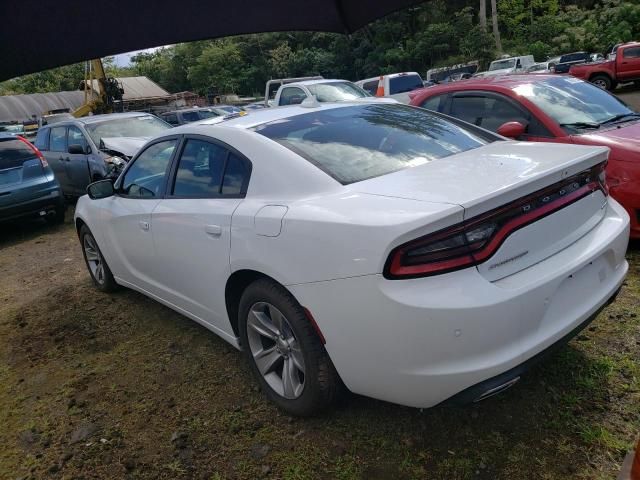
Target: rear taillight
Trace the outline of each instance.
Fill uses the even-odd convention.
[[[450,272],[479,264],[489,259],[498,249],[509,235],[521,228],[557,211],[599,189],[606,195],[608,194],[604,175],[605,162],[596,166],[528,196],[464,222],[406,243],[394,249],[387,260],[384,271],[384,276],[389,279],[415,278]]]
[[[30,147],[34,152],[34,153],[38,158],[39,159],[42,166],[44,168],[48,167],[48,163],[44,156],[43,155],[33,144],[23,137],[19,136],[17,138],[22,141]]]

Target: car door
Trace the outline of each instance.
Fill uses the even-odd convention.
[[[630,79],[640,79],[640,46],[635,47],[629,47],[622,49],[622,54],[618,59],[618,67],[617,71],[619,80]]]
[[[499,127],[508,122],[521,122],[525,127],[525,134],[520,138],[524,140],[542,140],[546,138],[550,140],[554,137],[535,116],[531,114],[528,110],[512,99],[500,93],[476,91],[465,91],[452,94],[448,107],[448,114],[452,116],[497,133]]]
[[[171,174],[167,194],[159,203],[152,215],[153,236],[158,256],[161,260],[158,264],[163,291],[162,297],[215,328],[233,335],[227,319],[224,290],[230,271],[231,223],[233,214],[245,195],[251,171],[250,161],[227,145],[216,142],[208,137],[186,136]]]
[[[76,194],[81,195],[86,192],[86,188],[91,181],[90,169],[89,169],[87,149],[87,141],[82,131],[76,125],[69,125],[67,131],[67,148],[68,152],[66,158],[65,164],[66,174],[68,178],[69,186]],[[81,145],[83,153],[70,153],[69,151],[71,146],[76,146]]]
[[[165,193],[169,168],[179,140],[179,136],[159,140],[149,145],[132,160],[115,185],[116,194],[103,200],[101,224],[105,226],[104,239],[101,246],[109,263],[118,279],[153,294],[159,293],[157,260],[152,236],[151,215]]]
[[[50,128],[49,139],[49,149],[45,151],[44,155],[49,165],[52,169],[56,178],[60,184],[64,194],[69,195],[74,193],[69,181],[67,173],[66,164],[68,156],[67,149],[67,134],[66,136],[67,126],[55,126]]]

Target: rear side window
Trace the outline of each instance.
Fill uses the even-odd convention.
[[[444,95],[439,95],[431,97],[425,100],[421,105],[421,107],[430,110],[438,112],[443,112],[444,108],[445,101],[447,97],[445,93]]]
[[[493,97],[488,97],[477,95],[471,96],[454,96],[451,103],[451,109],[450,114],[455,117],[481,127],[495,132],[503,124],[510,121],[518,121],[526,126],[528,123],[528,119],[523,112],[505,100]]]
[[[401,75],[403,76],[394,77],[390,79],[390,94],[394,94],[408,92],[420,88],[424,87],[421,77],[418,75]]]
[[[39,150],[44,151],[49,149],[49,128],[39,128],[34,144]]]
[[[283,89],[280,98],[279,105],[289,105],[300,104],[306,97],[304,91],[299,88],[293,87]]]
[[[623,51],[623,58],[640,58],[640,47],[632,47],[624,50]]]
[[[255,131],[283,145],[309,161],[341,183],[348,184],[400,170],[421,165],[445,157],[482,146],[488,142],[471,132],[425,110],[398,104],[367,104],[369,105],[348,106],[316,111],[279,120],[259,126]]]
[[[227,195],[239,195],[243,193],[243,190],[248,180],[249,172],[248,164],[235,154],[230,152],[225,170],[222,188],[222,194]]]
[[[176,196],[199,197],[212,197],[220,194],[225,164],[228,153],[226,149],[216,144],[194,139],[188,139],[182,152],[179,162],[172,194]]]
[[[23,141],[16,139],[10,139],[6,140],[0,140],[0,170],[11,169],[11,168],[22,167],[24,161],[36,158],[35,153],[32,148]]]
[[[56,152],[66,152],[66,127],[51,127],[50,142],[50,150]]]

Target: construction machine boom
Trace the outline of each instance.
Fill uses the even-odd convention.
[[[111,77],[107,77],[101,59],[95,59],[87,62],[85,69],[85,78],[80,87],[85,91],[84,103],[79,108],[72,112],[73,117],[80,117],[85,116],[91,113],[110,113],[115,110],[116,102],[121,101],[124,92],[117,79]]]

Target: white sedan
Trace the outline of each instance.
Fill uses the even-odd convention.
[[[413,407],[429,407],[445,401],[478,401],[513,385],[527,366],[585,326],[617,294],[628,268],[625,256],[629,233],[629,217],[616,201],[608,197],[604,177],[607,148],[507,141],[473,126],[425,110],[398,104],[365,103],[312,104],[253,112],[217,125],[191,124],[168,131],[145,145],[114,184],[107,180],[92,184],[77,204],[75,220],[87,265],[96,287],[107,292],[121,285],[140,291],[201,324],[244,351],[266,396],[291,414],[307,415],[331,404],[344,390]]]

